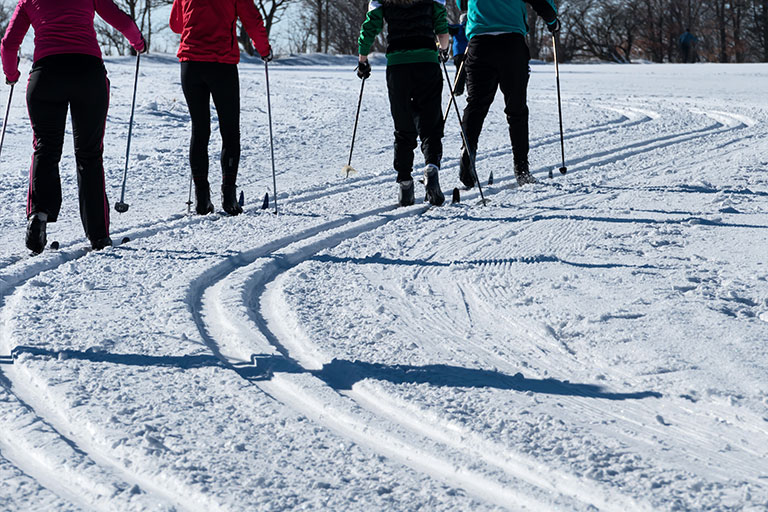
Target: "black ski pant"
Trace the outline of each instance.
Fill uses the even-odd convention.
[[[190,145],[190,162],[192,175],[196,184],[208,181],[209,162],[208,149],[211,132],[211,124],[210,101],[212,96],[217,113],[222,141],[222,148],[220,158],[224,185],[234,186],[236,182],[240,157],[240,104],[239,77],[237,65],[211,62],[200,62],[186,61],[181,63],[181,83],[188,106],[192,124],[192,133]]]
[[[60,54],[45,57],[35,62],[30,73],[27,91],[27,105],[34,135],[34,153],[30,174],[30,184],[28,193],[27,214],[44,213],[48,215],[48,222],[55,222],[59,215],[62,199],[59,166],[64,140],[67,114],[70,110],[78,181],[80,213],[86,236],[95,241],[109,236],[109,208],[105,188],[103,161],[103,140],[109,100],[109,82],[102,60],[97,57],[79,54]]]
[[[523,35],[509,33],[498,35],[482,35],[473,37],[469,43],[465,65],[467,76],[467,103],[462,121],[471,151],[475,154],[485,118],[494,99],[497,89],[501,89],[505,103],[505,112],[509,128],[509,133],[515,161],[527,161],[529,149],[529,110],[527,104],[527,89],[530,73],[529,61],[531,56]],[[462,156],[461,169],[468,173],[470,166],[469,153],[465,150]]]
[[[692,48],[690,44],[682,44],[681,47],[683,59],[683,63],[688,63],[693,62],[692,58],[691,57],[691,50]]]
[[[459,96],[463,94],[465,90],[466,76],[466,69],[462,68],[462,64],[466,61],[466,54],[461,54],[454,56],[453,60],[456,70],[456,74],[454,80],[455,85],[454,92],[455,96]]]
[[[414,63],[388,66],[386,72],[391,111],[395,126],[394,167],[398,174],[397,182],[411,180],[414,160],[414,150],[417,146],[417,137],[421,139],[421,148],[426,164],[433,164],[439,168],[442,157],[442,139],[443,133],[441,96],[443,83],[440,66],[436,63]]]

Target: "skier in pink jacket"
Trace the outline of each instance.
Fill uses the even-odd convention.
[[[112,245],[109,235],[109,204],[106,196],[103,163],[103,140],[109,100],[109,83],[94,29],[94,17],[96,13],[125,36],[137,52],[145,52],[145,42],[135,22],[110,0],[19,0],[0,46],[0,55],[7,83],[13,85],[19,80],[18,50],[31,24],[35,32],[34,61],[27,88],[27,103],[34,136],[34,149],[27,203],[27,219],[26,247],[36,254],[42,252],[46,245],[46,224],[57,220],[62,200],[59,170],[68,109],[71,113],[79,189],[80,212],[85,233],[95,250]]]

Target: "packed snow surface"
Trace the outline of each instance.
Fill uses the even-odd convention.
[[[254,59],[241,63],[242,159],[239,183],[247,202],[240,217],[187,215],[189,118],[172,55],[142,59],[124,214],[113,213],[112,238],[131,242],[98,252],[87,252],[77,209],[76,173],[69,130],[60,170],[65,194],[61,219],[48,232],[62,247],[33,257],[24,249],[25,206],[32,138],[21,84],[12,99],[0,175],[0,510],[361,510],[765,511],[768,498],[768,65],[566,65],[561,67],[568,175],[560,175],[560,149],[554,67],[534,64],[529,89],[531,117],[531,167],[539,184],[516,188],[501,94],[487,117],[476,164],[489,205],[480,206],[478,190],[463,191],[460,205],[397,207],[392,158],[392,126],[381,60],[366,85],[353,164],[359,173],[344,179],[360,85],[350,60],[291,60],[271,66],[279,216],[274,210],[264,67]],[[113,89],[105,146],[109,201],[120,198],[135,60],[107,59]],[[458,183],[459,129],[453,112],[446,126],[441,182],[447,198]],[[216,112],[210,155],[212,190],[220,188]],[[270,210],[259,209],[269,191]]]

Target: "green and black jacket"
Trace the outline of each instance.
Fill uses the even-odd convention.
[[[387,59],[388,65],[431,62],[438,63],[438,56],[436,44],[436,35],[448,33],[446,0],[371,0],[367,16],[362,26],[358,42],[360,55],[368,55],[377,37],[382,31],[386,21],[388,30],[387,37]]]

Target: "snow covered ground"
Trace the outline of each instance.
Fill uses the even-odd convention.
[[[69,133],[61,168],[65,197],[61,221],[49,227],[49,240],[60,240],[62,249],[31,258],[23,247],[25,195],[32,140],[21,89],[15,92],[0,168],[0,510],[730,510],[768,510],[768,95],[768,65],[567,65],[562,71],[569,174],[561,177],[554,71],[551,65],[534,65],[530,88],[532,168],[540,184],[516,189],[501,98],[489,114],[478,155],[478,171],[484,181],[492,170],[496,183],[483,189],[491,205],[479,207],[477,191],[465,192],[459,206],[397,208],[384,68],[379,64],[366,88],[354,164],[360,174],[343,180],[360,84],[348,62],[291,61],[271,66],[280,216],[259,209],[261,196],[272,187],[263,66],[255,60],[241,64],[243,153],[240,183],[248,202],[243,216],[187,216],[189,121],[173,56],[151,56],[143,61],[127,195],[130,212],[113,216],[113,239],[129,236],[132,242],[100,252],[86,252],[77,209],[74,163]],[[105,154],[110,201],[119,199],[134,68],[131,58],[106,61],[113,86]],[[446,128],[442,185],[448,196],[457,181],[460,140],[454,115]],[[212,186],[220,184],[217,135],[211,144]]]

